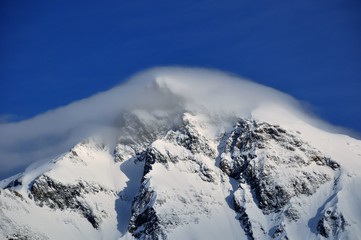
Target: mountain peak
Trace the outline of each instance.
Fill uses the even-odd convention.
[[[118,122],[117,137],[113,143],[92,137],[77,144],[67,152],[47,162],[30,167],[23,173],[3,183],[0,193],[1,219],[8,223],[1,225],[2,237],[10,239],[16,237],[46,239],[57,239],[65,237],[83,239],[182,239],[186,238],[209,239],[237,239],[241,238],[256,239],[302,239],[306,236],[310,239],[334,239],[358,236],[359,232],[356,222],[361,222],[361,215],[351,210],[357,207],[357,201],[350,203],[350,196],[359,197],[360,192],[349,192],[360,182],[360,175],[350,171],[349,162],[328,149],[337,147],[331,144],[327,149],[320,149],[313,143],[325,136],[338,141],[338,152],[356,162],[357,158],[339,143],[343,141],[359,145],[359,141],[325,132],[317,132],[319,138],[310,142],[306,135],[315,130],[309,126],[300,129],[268,123],[255,118],[232,118],[207,112],[200,113],[190,112],[135,109],[124,113]],[[40,219],[47,219],[48,228],[43,228],[45,223]]]
[[[214,116],[226,116],[230,118],[241,117],[248,118],[252,117],[261,119],[266,116],[272,119],[272,123],[279,124],[287,120],[292,123],[296,119],[312,125],[324,126],[304,112],[297,101],[285,94],[265,86],[231,75],[217,71],[192,68],[169,68],[154,68],[131,77],[127,82],[109,90],[45,113],[30,119],[15,123],[5,123],[0,125],[0,135],[4,137],[0,138],[0,158],[7,161],[0,166],[0,174],[4,175],[15,168],[24,167],[35,161],[63,153],[66,150],[89,136],[99,134],[108,134],[114,131],[123,113],[127,111],[157,112],[170,115],[174,112],[210,113]]]
[[[219,72],[197,69],[159,68],[138,74],[127,83],[105,92],[23,122],[1,125],[0,130],[8,141],[1,140],[1,159],[14,160],[14,164],[31,165],[24,171],[0,183],[0,238],[7,239],[234,239],[324,239],[357,238],[361,233],[358,226],[361,222],[361,214],[357,211],[361,194],[357,189],[361,181],[361,142],[348,136],[329,132],[319,127],[321,123],[308,116],[291,97],[266,87]],[[35,159],[40,161],[31,164]]]

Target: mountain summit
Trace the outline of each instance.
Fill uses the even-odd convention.
[[[359,206],[361,198],[361,142],[345,135],[328,132],[322,122],[314,119],[301,110],[296,100],[275,90],[244,80],[218,72],[192,69],[162,68],[148,71],[135,76],[126,84],[84,100],[20,123],[1,125],[0,132],[9,137],[8,141],[1,141],[1,157],[5,159],[21,146],[28,146],[18,154],[32,159],[40,156],[49,158],[31,164],[25,171],[0,182],[0,239],[358,239],[361,235],[361,212]],[[32,146],[34,139],[45,144]],[[70,150],[63,150],[70,145]]]

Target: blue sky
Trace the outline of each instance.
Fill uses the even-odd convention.
[[[309,105],[316,114],[333,124],[361,131],[361,2],[357,0],[252,1],[117,1],[17,1],[3,0],[0,4],[0,81],[0,115],[2,121],[18,121],[109,89],[136,72],[150,67],[175,65],[214,68],[235,73],[287,93]]]

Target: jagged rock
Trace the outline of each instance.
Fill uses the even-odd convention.
[[[150,147],[146,149],[146,151],[141,154],[138,159],[145,162],[143,177],[150,171],[152,170],[152,165],[156,162],[158,162],[163,164],[167,167],[168,157],[161,154],[157,149],[153,147]]]
[[[35,235],[34,233],[28,232],[26,233],[17,233],[6,236],[6,240],[48,240],[48,238],[44,236]]]
[[[11,188],[15,187],[23,185],[22,184],[22,182],[20,178],[16,178],[16,179],[10,182],[5,188]]]
[[[324,156],[318,151],[302,140],[278,126],[274,126],[266,123],[240,119],[237,123],[231,133],[225,136],[225,144],[220,162],[220,168],[229,176],[243,182],[247,182],[255,191],[258,200],[259,206],[265,213],[276,212],[280,211],[289,201],[293,196],[297,196],[301,194],[310,195],[314,193],[319,186],[331,179],[326,170],[314,171],[310,172],[302,171],[294,172],[294,174],[287,176],[287,180],[280,176],[282,173],[281,166],[285,168],[302,168],[315,162],[318,166],[327,166],[334,170],[339,169],[339,164]]]
[[[272,236],[273,238],[277,239],[288,240],[287,233],[286,235],[285,227],[284,223],[282,223],[280,224],[276,227]]]
[[[325,210],[322,217],[319,221],[317,227],[319,234],[326,238],[337,239],[339,239],[339,235],[343,232],[348,224],[344,218],[343,214],[332,208],[328,208],[330,209]]]
[[[291,207],[289,207],[289,208],[285,210],[284,214],[290,221],[297,222],[300,218],[300,214],[295,208]]]
[[[108,191],[101,186],[93,185],[81,181],[76,184],[72,185],[65,185],[59,182],[57,182],[45,175],[42,175],[35,180],[30,189],[31,195],[36,203],[40,206],[47,206],[53,209],[61,209],[59,210],[69,209],[78,211],[91,223],[94,228],[98,228],[101,221],[101,217],[94,213],[94,211],[83,201],[78,200],[82,194],[95,193],[102,191]]]
[[[199,153],[205,154],[205,155],[210,157],[215,158],[216,154],[214,150],[208,143],[209,141],[196,130],[196,122],[193,122],[190,114],[185,114],[182,119],[182,123],[180,128],[178,132],[169,131],[166,137],[169,140],[175,140],[179,145],[184,147],[189,150],[194,154]]]
[[[6,190],[0,189],[0,217],[12,214],[11,210],[43,213],[64,212],[65,217],[59,217],[64,223],[64,229],[72,229],[75,234],[85,225],[88,233],[100,233],[95,238],[112,239],[121,235],[120,239],[127,239],[131,235],[136,239],[172,239],[180,232],[194,231],[206,229],[215,234],[227,234],[228,229],[237,233],[228,235],[228,239],[280,239],[294,238],[294,231],[287,231],[300,223],[305,230],[317,228],[320,236],[331,239],[341,236],[347,225],[344,215],[331,209],[331,213],[325,212],[321,218],[310,222],[308,227],[306,217],[313,213],[315,206],[308,207],[308,198],[324,198],[323,194],[328,191],[337,194],[338,183],[342,171],[340,165],[302,139],[301,135],[278,126],[250,119],[238,119],[233,127],[218,128],[213,132],[218,121],[200,117],[187,113],[178,116],[174,123],[163,128],[157,129],[165,117],[154,118],[150,123],[144,123],[136,113],[122,115],[120,134],[114,148],[104,145],[100,142],[82,142],[58,159],[54,159],[41,175],[39,169],[32,171],[32,180],[26,174],[5,183]],[[14,226],[8,228],[8,223],[1,224],[1,220],[11,218],[0,218],[0,237],[24,238],[37,234],[21,235]],[[70,166],[75,168],[75,175],[78,170],[86,172],[82,177],[75,177],[67,181],[68,174],[65,169]],[[207,235],[208,239],[222,239],[222,236]],[[1,235],[1,229],[7,229],[6,235]],[[209,232],[200,232],[198,237]],[[104,237],[109,229],[112,233]],[[314,231],[309,235],[317,237]],[[322,185],[324,190],[318,192]],[[82,220],[77,222],[80,216]]]
[[[247,213],[246,214],[246,210],[243,205],[242,201],[245,201],[239,198],[239,196],[235,195],[234,194],[233,199],[234,207],[236,212],[239,213],[238,220],[240,221],[241,225],[245,232],[249,240],[253,240],[254,239],[252,227],[252,224]]]
[[[132,215],[129,224],[128,229],[131,234],[138,239],[150,240],[153,239],[166,239],[166,236],[161,228],[159,219],[153,207],[156,200],[156,193],[149,188],[149,180],[145,180],[142,185],[139,193],[134,200],[132,207]]]

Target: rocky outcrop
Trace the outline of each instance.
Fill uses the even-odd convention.
[[[156,192],[152,191],[149,185],[149,179],[144,181],[141,187],[140,191],[136,197],[133,202],[132,209],[132,216],[130,220],[128,229],[131,234],[138,239],[146,240],[161,239],[166,239],[166,236],[161,227],[159,219],[156,212],[153,207],[156,200]]]
[[[323,214],[321,219],[319,221],[317,227],[319,234],[326,238],[331,239],[340,239],[340,237],[341,233],[346,230],[345,229],[348,224],[345,219],[342,213],[331,207],[331,208],[326,209]]]
[[[46,206],[52,209],[56,209],[63,210],[65,209],[77,211],[83,215],[91,224],[94,228],[98,228],[102,220],[102,214],[95,212],[82,198],[84,194],[95,194],[101,192],[107,192],[110,194],[115,194],[96,184],[90,184],[83,181],[79,181],[78,183],[70,185],[65,185],[61,183],[56,181],[45,175],[41,175],[34,181],[30,189],[29,198],[33,198],[36,203],[41,207]]]
[[[168,169],[171,164],[175,166],[181,162],[187,162],[190,173],[197,173],[201,180],[208,182],[215,182],[215,177],[214,173],[198,156],[204,156],[208,158],[215,158],[216,152],[209,144],[210,140],[205,138],[197,129],[197,123],[192,122],[191,115],[185,114],[182,118],[181,122],[178,128],[174,130],[170,130],[161,138],[153,142],[142,152],[137,155],[137,161],[144,161],[144,169],[141,188],[134,200],[132,206],[132,216],[128,228],[130,233],[138,239],[167,239],[167,235],[165,229],[173,228],[180,224],[190,224],[181,220],[173,212],[171,216],[158,215],[156,206],[161,206],[166,199],[157,199],[157,193],[150,186],[151,178],[147,175],[152,172],[154,163],[161,164]],[[184,204],[188,201],[183,196],[177,196],[178,200]],[[171,149],[178,149],[182,154],[178,152],[168,150],[167,146]],[[199,194],[193,193],[198,198],[203,198]]]
[[[76,218],[64,220],[66,225],[82,216],[81,224],[88,226],[91,231],[98,232],[110,228],[114,221],[121,221],[117,229],[122,234],[130,234],[136,239],[166,239],[179,229],[196,229],[199,225],[203,227],[215,219],[220,226],[226,215],[229,220],[223,229],[237,229],[241,237],[249,239],[287,239],[292,237],[289,225],[304,223],[303,203],[308,203],[306,199],[317,192],[321,186],[332,181],[340,171],[340,165],[303,140],[300,134],[275,125],[248,119],[239,119],[232,128],[211,138],[208,129],[215,124],[187,113],[177,119],[171,128],[154,130],[158,125],[145,124],[135,113],[123,114],[121,121],[120,136],[113,151],[100,143],[84,142],[73,148],[68,153],[51,163],[63,170],[70,166],[85,172],[84,177],[75,177],[73,182],[67,180],[68,175],[66,171],[58,175],[51,171],[52,164],[43,174],[30,181],[21,175],[5,183],[6,199],[14,199],[50,212],[54,210],[69,211]],[[346,217],[332,206],[316,217],[309,223],[313,236],[319,235],[329,239],[338,239],[347,227]],[[97,182],[92,182],[93,176],[98,174],[99,159],[107,159],[109,168],[104,168]],[[7,235],[9,239],[26,239],[27,235],[20,232],[13,231]],[[110,216],[117,219],[112,222],[104,219]],[[111,178],[101,181],[109,174]],[[140,170],[134,175],[134,169]],[[88,174],[89,169],[94,172]],[[112,201],[116,202],[113,208]]]
[[[224,134],[220,147],[220,167],[222,171],[232,178],[236,179],[239,183],[248,185],[253,196],[252,201],[262,210],[264,214],[280,213],[292,222],[297,222],[300,217],[300,213],[290,204],[290,200],[294,197],[302,195],[308,196],[314,194],[321,185],[333,179],[335,171],[339,169],[339,164],[324,155],[304,141],[294,133],[291,133],[280,127],[252,120],[245,120],[241,119],[236,124],[233,130],[229,133]],[[252,222],[247,213],[247,209],[243,206],[246,200],[235,196],[235,209],[239,214],[239,219],[241,224],[249,239],[253,239]],[[273,238],[282,239],[287,239],[287,234],[282,221],[283,217],[279,217],[281,221],[271,235]],[[310,164],[313,168],[309,168]]]
[[[245,201],[242,193],[240,192],[243,190],[239,189],[234,193],[233,198],[234,209],[238,214],[238,216],[237,217],[249,240],[254,240],[254,237],[252,228],[252,224],[244,206],[244,201]]]
[[[251,120],[239,120],[234,129],[227,137],[221,158],[220,167],[227,175],[240,181],[248,183],[255,192],[257,197],[259,206],[265,213],[276,212],[281,210],[289,201],[291,197],[301,195],[299,194],[309,195],[313,194],[319,186],[332,179],[328,172],[324,167],[328,167],[334,170],[339,168],[338,164],[325,156],[295,135],[290,133],[278,126],[274,126],[266,123],[262,123]],[[320,171],[307,171],[304,167],[314,163]],[[283,169],[290,169],[287,176],[284,176]],[[294,172],[292,169],[298,169]]]
[[[216,158],[216,153],[214,149],[209,145],[209,140],[198,131],[197,132],[197,128],[206,128],[202,124],[192,119],[192,115],[188,114],[184,114],[182,118],[182,122],[178,131],[169,131],[165,138],[170,141],[176,142],[178,145],[182,146],[187,149],[193,154],[201,153],[212,158]]]

